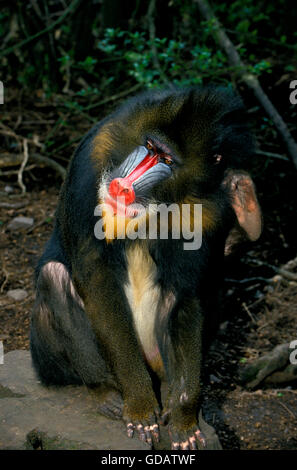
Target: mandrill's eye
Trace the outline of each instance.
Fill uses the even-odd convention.
[[[220,163],[220,162],[222,159],[222,155],[218,154],[216,154],[213,156],[215,163],[216,164]]]
[[[158,157],[158,161],[163,163],[169,166],[173,165],[174,162],[172,158],[169,154],[165,153],[162,149],[156,146],[154,142],[153,142],[149,139],[147,139],[145,145],[149,153],[149,155],[154,157],[156,156]]]
[[[149,140],[147,140],[146,143],[146,145],[145,145],[148,150],[154,152],[155,154],[156,148],[153,143]]]
[[[173,164],[173,160],[172,159],[169,155],[164,154],[162,155],[161,156],[161,161],[167,165],[170,166]]]

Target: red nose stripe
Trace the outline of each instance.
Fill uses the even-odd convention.
[[[122,179],[124,180],[128,180],[131,184],[135,181],[142,175],[147,171],[158,163],[158,155],[156,154],[152,156],[148,153],[144,158],[130,174],[124,178]]]
[[[147,171],[151,168],[158,163],[158,155],[151,156],[149,153],[144,158],[136,167],[131,173],[124,178],[116,178],[112,180],[109,186],[109,193],[112,198],[116,199],[121,197],[126,206],[134,202],[135,198],[135,193],[132,185],[134,181],[135,181]]]

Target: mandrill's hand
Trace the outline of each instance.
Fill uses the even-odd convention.
[[[136,432],[140,440],[145,442],[150,445],[154,442],[159,442],[160,437],[159,428],[157,421],[160,414],[160,410],[157,401],[154,399],[151,404],[138,400],[135,403],[135,400],[124,403],[124,407],[123,418],[126,424],[127,432],[128,436],[132,438]]]

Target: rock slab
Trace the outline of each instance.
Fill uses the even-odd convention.
[[[8,223],[7,229],[11,231],[16,231],[22,229],[27,229],[32,227],[34,223],[34,219],[29,217],[19,216],[14,218],[13,218],[9,224]]]
[[[23,350],[8,352],[4,357],[4,364],[0,364],[0,449],[22,450],[27,449],[64,449],[71,450],[76,449],[85,450],[89,449],[98,450],[149,450],[149,446],[143,443],[136,438],[131,439],[127,436],[123,422],[110,420],[100,415],[96,409],[96,402],[85,387],[81,386],[49,387],[42,386],[35,375],[32,365],[30,352]],[[200,415],[199,421],[201,429],[208,437],[208,448],[217,449],[221,447],[213,428],[205,423]],[[159,448],[169,449],[167,439],[161,440]],[[167,435],[166,429],[162,432]]]
[[[16,301],[20,301],[25,299],[28,295],[27,291],[26,291],[22,289],[12,289],[7,292],[7,296],[11,298]]]

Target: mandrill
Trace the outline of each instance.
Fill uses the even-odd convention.
[[[80,143],[72,159],[60,194],[54,230],[37,267],[36,276],[36,300],[31,321],[31,350],[34,367],[43,384],[85,384],[96,396],[100,412],[109,417],[122,418],[126,424],[128,436],[136,434],[149,444],[159,440],[159,423],[167,423],[172,449],[196,449],[205,446],[205,438],[199,428],[197,418],[199,412],[203,347],[206,334],[213,329],[216,321],[223,270],[224,256],[243,240],[257,240],[261,232],[261,214],[252,180],[241,168],[245,160],[253,156],[253,145],[241,100],[226,88],[191,88],[148,92],[132,98],[93,127]],[[167,388],[166,399],[159,393],[156,383]]]

